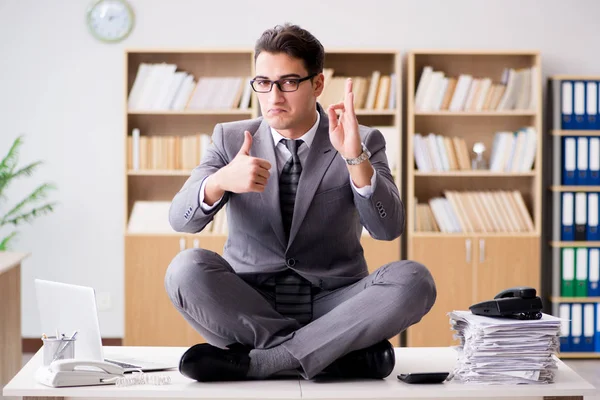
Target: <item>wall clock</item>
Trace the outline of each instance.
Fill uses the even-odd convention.
[[[118,42],[126,38],[130,33],[134,24],[134,14],[132,9],[128,3],[124,0],[98,0],[87,10],[87,24],[93,36],[102,41],[110,43]]]

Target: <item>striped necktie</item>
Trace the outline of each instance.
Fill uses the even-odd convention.
[[[276,309],[281,315],[295,319],[302,325],[309,323],[312,319],[312,286],[310,282],[299,275],[294,271],[289,269],[275,278],[275,297]],[[298,184],[302,170],[302,168],[298,154],[298,148],[304,142],[301,140],[296,140],[282,139],[282,141],[291,153],[291,156],[284,166],[279,179],[280,203],[283,225],[288,241],[292,222],[296,195]]]
[[[280,139],[291,153],[291,156],[283,167],[279,180],[280,205],[284,230],[286,234],[286,239],[289,239],[294,209],[296,194],[302,168],[298,154],[298,148],[304,142],[301,140]]]

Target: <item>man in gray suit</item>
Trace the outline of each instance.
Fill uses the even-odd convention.
[[[433,306],[436,296],[435,284],[429,271],[421,264],[411,261],[396,261],[381,267],[369,275],[360,241],[363,225],[374,239],[393,240],[404,231],[405,211],[387,162],[384,138],[378,130],[359,125],[355,116],[351,79],[347,82],[344,100],[324,110],[316,100],[323,90],[324,48],[314,36],[297,26],[288,24],[265,31],[256,43],[255,54],[256,75],[251,83],[260,104],[262,116],[255,119],[215,125],[210,149],[173,200],[170,212],[170,223],[177,232],[199,233],[227,203],[229,233],[222,257],[206,249],[189,249],[178,254],[169,266],[165,279],[166,290],[178,311],[209,342],[191,347],[181,358],[180,371],[186,376],[202,381],[266,378],[282,371],[297,370],[307,380],[322,372],[340,377],[383,378],[390,374],[395,362],[393,348],[387,340],[419,321]]]

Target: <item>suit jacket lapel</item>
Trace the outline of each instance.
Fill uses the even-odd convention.
[[[329,139],[329,126],[328,117],[319,104],[317,109],[320,113],[320,123],[311,146],[308,157],[303,167],[298,186],[295,202],[294,211],[289,240],[287,244],[287,249],[293,241],[301,225],[319,184],[337,152],[333,147]]]
[[[285,236],[280,209],[278,172],[273,139],[268,122],[264,118],[253,138],[253,144],[250,151],[250,156],[261,158],[267,160],[271,164],[270,177],[267,182],[264,192],[260,193],[264,213],[270,220],[271,225],[277,237],[283,248],[286,248]]]

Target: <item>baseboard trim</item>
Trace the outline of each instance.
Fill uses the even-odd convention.
[[[22,338],[22,353],[35,353],[41,348],[42,344],[41,339],[33,338]],[[103,338],[102,340],[103,346],[122,346],[122,338]]]

